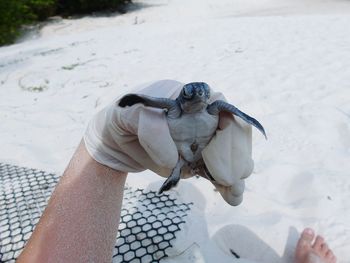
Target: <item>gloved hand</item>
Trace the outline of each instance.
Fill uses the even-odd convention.
[[[122,108],[118,106],[118,99],[95,115],[89,124],[84,136],[85,145],[90,155],[98,162],[117,170],[125,172],[138,172],[148,169],[164,177],[168,177],[178,161],[178,151],[170,134],[164,110],[146,107],[142,104],[137,104],[131,107]],[[250,175],[253,169],[253,162],[251,158],[252,139],[251,132],[251,126],[228,113],[220,114],[219,128],[206,148],[202,151],[203,165],[199,167],[197,173],[201,176],[210,180],[221,194],[225,201],[232,205],[237,205],[242,202],[244,187],[244,179]],[[184,84],[173,80],[162,80],[144,86],[133,92],[156,97],[164,97],[175,99],[180,92]],[[224,96],[220,93],[211,91],[211,97],[209,103],[218,99],[225,100]],[[188,169],[182,169],[181,178],[186,178],[195,175]]]

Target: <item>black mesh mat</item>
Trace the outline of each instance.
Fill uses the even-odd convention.
[[[157,195],[156,192],[126,187],[125,190],[120,224],[113,256],[113,262],[157,262],[161,259],[167,257],[167,251],[171,248],[176,236],[185,220],[192,203],[181,203],[167,194]],[[0,163],[0,262],[14,262],[20,253],[31,234],[42,213],[59,177],[52,173]]]

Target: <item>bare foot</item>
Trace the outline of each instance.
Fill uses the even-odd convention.
[[[336,258],[332,251],[328,247],[323,237],[317,236],[314,242],[315,234],[313,230],[307,227],[302,233],[297,245],[295,255],[295,263],[336,263]]]

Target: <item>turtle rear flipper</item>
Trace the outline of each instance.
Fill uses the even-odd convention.
[[[267,137],[264,129],[260,122],[258,121],[254,118],[239,110],[239,109],[232,105],[226,102],[221,100],[217,100],[208,106],[207,110],[209,114],[214,114],[212,115],[218,114],[222,111],[230,112],[231,113],[239,117],[248,123],[252,125],[258,129],[265,137],[267,140]]]
[[[179,160],[176,165],[171,174],[163,184],[160,189],[159,188],[158,194],[162,194],[164,191],[168,191],[169,190],[177,185],[180,179],[181,171],[182,168],[185,163],[185,161],[181,158],[179,158]]]

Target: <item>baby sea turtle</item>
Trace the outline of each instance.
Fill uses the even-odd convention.
[[[255,119],[244,113],[231,104],[221,100],[217,100],[210,104],[208,102],[210,95],[210,89],[207,83],[201,82],[195,82],[184,85],[179,95],[175,100],[167,98],[159,98],[138,94],[126,94],[119,102],[119,107],[131,106],[138,103],[142,103],[146,106],[164,109],[166,113],[170,134],[175,143],[179,153],[179,159],[171,174],[160,188],[159,193],[166,191],[177,185],[180,179],[181,169],[186,165],[190,167],[194,172],[197,167],[197,163],[202,159],[202,150],[207,146],[217,129],[219,121],[219,112],[224,111],[229,112],[241,118],[248,123],[254,126],[266,136],[263,126]]]

